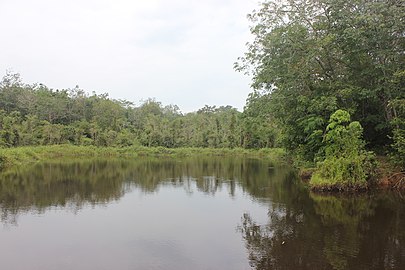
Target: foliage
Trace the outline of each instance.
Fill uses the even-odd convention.
[[[373,155],[365,150],[365,144],[361,137],[363,130],[359,122],[355,121],[351,123],[349,112],[342,110],[338,110],[331,115],[324,139],[325,146],[324,150],[325,154],[325,160],[318,163],[318,166],[310,181],[310,185],[314,188],[352,188],[365,187],[367,184],[367,180],[374,169]]]
[[[393,150],[391,154],[395,164],[399,166],[401,170],[405,171],[405,98],[403,99],[399,99],[391,102],[391,106],[395,109],[395,117],[392,121],[393,129],[393,138],[392,136],[393,142],[391,146]]]
[[[269,95],[266,93],[260,93],[259,91],[255,91],[249,95],[241,117],[242,134],[242,145],[247,148],[256,148],[275,147],[280,146],[280,138],[279,129],[275,120],[271,112],[271,108],[268,106],[269,102]]]
[[[291,0],[283,1],[267,0],[262,3],[260,8],[248,16],[252,23],[251,31],[255,38],[248,46],[248,51],[235,65],[237,70],[249,73],[253,76],[253,86],[257,91],[268,92],[262,96],[267,100],[267,107],[281,132],[281,136],[284,146],[293,153],[307,161],[322,160],[322,135],[331,114],[340,108],[349,112],[355,120],[361,124],[368,147],[375,149],[387,147],[393,142],[389,138],[393,133],[396,147],[401,147],[397,144],[403,136],[391,123],[397,117],[395,108],[389,105],[394,100],[404,98],[403,83],[398,83],[398,74],[402,74],[405,69],[405,35],[405,22],[403,18],[405,7],[403,1],[333,0]]]
[[[174,148],[181,147],[191,147],[230,148],[241,147],[252,148],[273,146],[273,143],[247,144],[241,139],[243,135],[241,113],[230,106],[215,107],[207,105],[196,112],[182,114],[176,105],[163,106],[160,102],[149,98],[137,107],[130,102],[110,99],[107,94],[95,95],[88,95],[79,87],[63,90],[53,90],[42,84],[24,84],[19,74],[7,73],[0,84],[0,147],[14,147],[18,146],[67,144],[92,146],[113,147],[141,146]]]

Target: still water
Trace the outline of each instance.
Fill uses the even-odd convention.
[[[405,269],[405,195],[400,193],[372,192],[366,194],[337,196],[313,194],[298,180],[290,168],[273,164],[269,161],[239,158],[192,158],[184,159],[98,160],[51,162],[15,169],[0,174],[0,269],[14,270],[81,269],[116,269],[169,269],[181,270],[218,269],[222,270],[261,269]]]

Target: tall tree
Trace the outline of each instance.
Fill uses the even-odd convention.
[[[326,127],[329,116],[339,108],[347,110],[364,128],[364,135],[370,147],[387,146],[392,129],[390,123],[396,111],[389,103],[395,99],[404,99],[405,91],[394,83],[396,74],[405,70],[405,21],[403,15],[405,11],[405,1],[390,0],[287,0],[285,1],[265,1],[259,10],[254,11],[249,17],[253,24],[251,31],[255,38],[248,46],[248,51],[235,66],[237,70],[253,74],[253,88],[270,92],[270,102],[271,110],[283,131],[284,144],[290,149],[300,153],[306,160],[312,160],[317,156],[322,138],[322,131]]]

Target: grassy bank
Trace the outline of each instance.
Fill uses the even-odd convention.
[[[398,189],[405,190],[405,173],[403,169],[395,164],[388,156],[377,156],[373,162],[372,166],[365,166],[366,168],[366,176],[363,180],[353,179],[354,172],[353,171],[354,166],[350,163],[348,167],[351,169],[350,173],[342,174],[345,172],[344,167],[338,167],[339,170],[328,174],[335,176],[334,178],[328,177],[322,177],[317,167],[313,166],[297,166],[301,180],[308,184],[308,185],[312,191],[321,192],[353,192],[365,190],[370,188],[373,189]],[[329,170],[335,167],[332,166],[325,166]],[[368,163],[370,165],[370,161],[366,162],[363,162],[363,165]]]
[[[0,149],[0,168],[1,170],[9,167],[53,159],[59,159],[75,157],[83,158],[96,157],[127,157],[131,158],[150,157],[184,157],[196,155],[215,156],[242,156],[267,158],[277,162],[285,161],[285,151],[279,148],[254,150],[250,149],[236,148],[231,149],[225,148],[175,148],[153,147],[126,147],[122,148],[108,147],[83,146],[65,145],[51,145],[49,146],[23,147]]]

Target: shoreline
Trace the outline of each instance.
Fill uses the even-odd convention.
[[[286,162],[286,153],[284,149],[278,148],[253,149],[233,148],[175,148],[153,147],[136,146],[126,147],[106,147],[86,146],[64,145],[50,145],[48,146],[31,146],[0,149],[0,172],[14,166],[18,166],[53,159],[58,159],[70,157],[82,158],[91,157],[128,157],[132,158],[149,157],[171,157],[176,158],[202,155],[209,156],[240,156],[262,158],[270,159],[275,162]]]
[[[154,157],[167,157],[176,158],[196,156],[240,156],[256,158],[264,158],[275,162],[288,163],[288,157],[285,150],[281,148],[248,149],[240,148],[182,148],[146,147],[145,146],[115,147],[77,146],[75,145],[66,144],[61,145],[35,146],[30,146],[0,149],[0,172],[15,166],[20,166],[28,164],[55,159],[71,158],[124,157],[131,158]],[[394,167],[383,157],[378,159],[377,174],[365,185],[354,185],[350,186],[334,185],[325,185],[317,186],[308,184],[315,169],[316,168],[297,168],[298,172],[297,174],[301,181],[307,185],[313,191],[319,193],[342,193],[346,192],[355,193],[361,193],[371,189],[384,190],[405,190],[405,173]]]
[[[345,186],[336,184],[324,185],[312,185],[309,183],[312,175],[315,169],[313,168],[298,168],[299,172],[298,175],[301,181],[311,189],[311,191],[318,193],[360,193],[365,192],[369,190],[405,190],[405,172],[401,171],[397,168],[393,167],[390,163],[385,160],[379,160],[377,168],[377,174],[364,185],[357,185]]]

